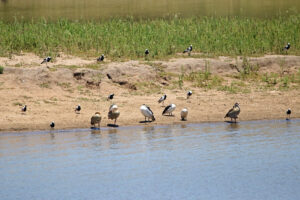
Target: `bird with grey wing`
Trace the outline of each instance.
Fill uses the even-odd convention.
[[[240,110],[239,103],[235,103],[233,107],[233,108],[230,109],[227,113],[224,118],[231,118],[231,122],[232,120],[233,119],[234,119],[236,123],[236,118],[237,120],[239,113],[240,115]]]
[[[184,53],[188,53],[188,55],[190,55],[193,49],[191,44],[187,49],[182,52]]]
[[[51,61],[52,58],[48,56],[49,57],[44,58],[44,60],[40,63],[42,64],[46,63],[46,65],[48,68],[47,63]]]
[[[116,125],[116,121],[119,116],[120,116],[120,112],[118,110],[118,106],[116,104],[112,104],[109,109],[108,115],[108,119],[114,120],[114,125]]]
[[[147,121],[147,117],[149,122],[150,120],[149,121],[150,117],[152,121],[155,121],[155,118],[153,113],[149,106],[148,106],[144,104],[140,107],[140,110],[142,114],[143,114],[145,118],[145,122]]]
[[[174,115],[171,113],[176,109],[176,105],[175,104],[171,104],[166,107],[165,108],[162,113],[162,115],[164,115],[169,114],[170,116]]]
[[[101,121],[102,118],[100,112],[95,112],[95,113],[91,118],[91,124],[95,129],[96,123],[99,129]]]
[[[161,103],[162,102],[163,107],[164,105],[164,101],[166,100],[167,96],[165,93],[158,101],[158,103]]]
[[[102,54],[98,59],[97,57],[97,61],[100,62],[104,61],[104,54]]]

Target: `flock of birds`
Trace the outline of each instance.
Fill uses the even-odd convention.
[[[145,104],[143,104],[140,108],[140,110],[142,114],[145,118],[145,122],[146,122],[155,121],[154,113],[153,112],[150,108],[150,107]],[[236,124],[236,118],[237,120],[239,113],[240,115],[240,110],[239,103],[235,103],[233,107],[227,113],[224,118],[229,118],[235,122]],[[109,109],[108,115],[108,119],[114,120],[114,125],[116,125],[116,121],[117,119],[120,115],[120,113],[116,104],[112,104]],[[96,112],[91,118],[91,124],[94,128],[96,126],[100,127],[100,123],[102,118],[100,112]],[[164,108],[162,115],[173,115],[172,112],[176,109],[176,105],[172,103]],[[181,120],[186,122],[188,114],[188,109],[184,107],[181,111]],[[191,44],[188,48],[183,51],[183,53],[188,53],[189,56],[194,48]],[[158,101],[158,103],[162,103],[163,107],[164,105],[164,101],[166,100],[167,96],[165,93]],[[42,64],[46,63],[47,68],[47,63],[49,62],[53,59],[49,56],[45,58],[44,59],[41,63]],[[287,43],[287,44],[282,50],[287,52],[290,48],[291,47],[290,43]],[[290,118],[291,113],[291,109],[289,108],[286,112],[287,116],[287,120],[291,119]],[[77,105],[76,109],[75,107],[75,111],[78,115],[79,114],[81,110],[81,106]],[[101,55],[101,56],[97,58],[97,61],[100,62],[104,61],[104,54]],[[193,93],[191,92],[193,91],[188,91],[187,94],[187,99],[191,97]],[[107,100],[111,100],[114,98],[114,94],[110,94],[107,99]],[[145,53],[146,58],[150,53],[150,52],[147,48],[144,53]],[[26,104],[22,108],[22,112],[26,112],[27,108]],[[50,123],[50,127],[53,128],[55,127],[55,123],[53,121]]]

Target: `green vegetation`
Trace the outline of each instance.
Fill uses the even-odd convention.
[[[3,74],[4,68],[5,67],[0,66],[0,74]]]
[[[150,51],[149,60],[153,59],[174,56],[188,47],[191,43],[194,48],[194,52],[201,52],[205,56],[230,55],[228,56],[245,55],[260,55],[268,53],[283,53],[282,48],[287,42],[291,42],[291,48],[288,53],[291,54],[300,55],[300,42],[299,38],[300,32],[300,15],[284,16],[267,19],[236,17],[205,17],[185,18],[157,19],[149,20],[145,19],[135,20],[133,18],[121,19],[114,19],[99,21],[72,21],[63,19],[55,21],[48,21],[44,19],[28,21],[18,20],[11,22],[0,21],[0,55],[9,55],[13,53],[26,52],[33,52],[42,56],[49,55],[54,57],[60,52],[64,52],[70,54],[89,56],[97,56],[103,52],[110,60],[126,58],[136,59],[139,58],[144,59],[144,51],[147,47]],[[98,66],[90,66],[93,68]]]

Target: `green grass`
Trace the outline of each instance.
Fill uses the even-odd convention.
[[[3,74],[4,68],[5,67],[0,66],[0,74]]]
[[[145,19],[135,20],[133,18],[119,19],[114,19],[99,21],[72,21],[63,19],[55,21],[48,21],[44,19],[28,21],[18,20],[11,22],[0,21],[0,56],[9,55],[13,53],[28,52],[33,52],[42,56],[49,55],[55,57],[60,52],[64,52],[70,54],[89,56],[97,56],[103,53],[109,60],[114,60],[126,58],[131,59],[144,59],[144,51],[147,47],[150,51],[149,60],[166,57],[171,57],[184,50],[191,44],[193,44],[194,52],[200,52],[207,56],[229,55],[230,56],[243,55],[247,56],[252,55],[260,55],[270,53],[282,54],[282,47],[288,42],[292,43],[288,54],[300,55],[300,42],[299,38],[300,32],[300,15],[293,16],[284,16],[267,19],[236,17],[206,17],[184,18],[158,19],[149,20]],[[98,67],[93,65],[91,68]]]

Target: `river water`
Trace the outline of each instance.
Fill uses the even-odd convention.
[[[148,127],[122,127],[118,129],[103,128],[99,131],[93,131],[85,129],[77,130],[53,131],[18,133],[0,133],[0,199],[20,199],[24,200],[39,199],[173,199],[236,199],[251,200],[255,199],[274,200],[278,199],[287,200],[300,199],[300,120],[295,119],[290,121],[283,120],[242,122],[237,124],[211,123]]]
[[[300,11],[300,0],[183,0],[108,0],[110,1],[104,0],[0,0],[0,19],[11,20],[15,17],[23,17],[27,19],[44,17],[54,19],[60,18],[79,19],[97,19],[130,16],[148,18],[165,17],[177,15],[185,17],[196,16],[239,16],[262,17],[270,17],[278,15],[294,14]]]

